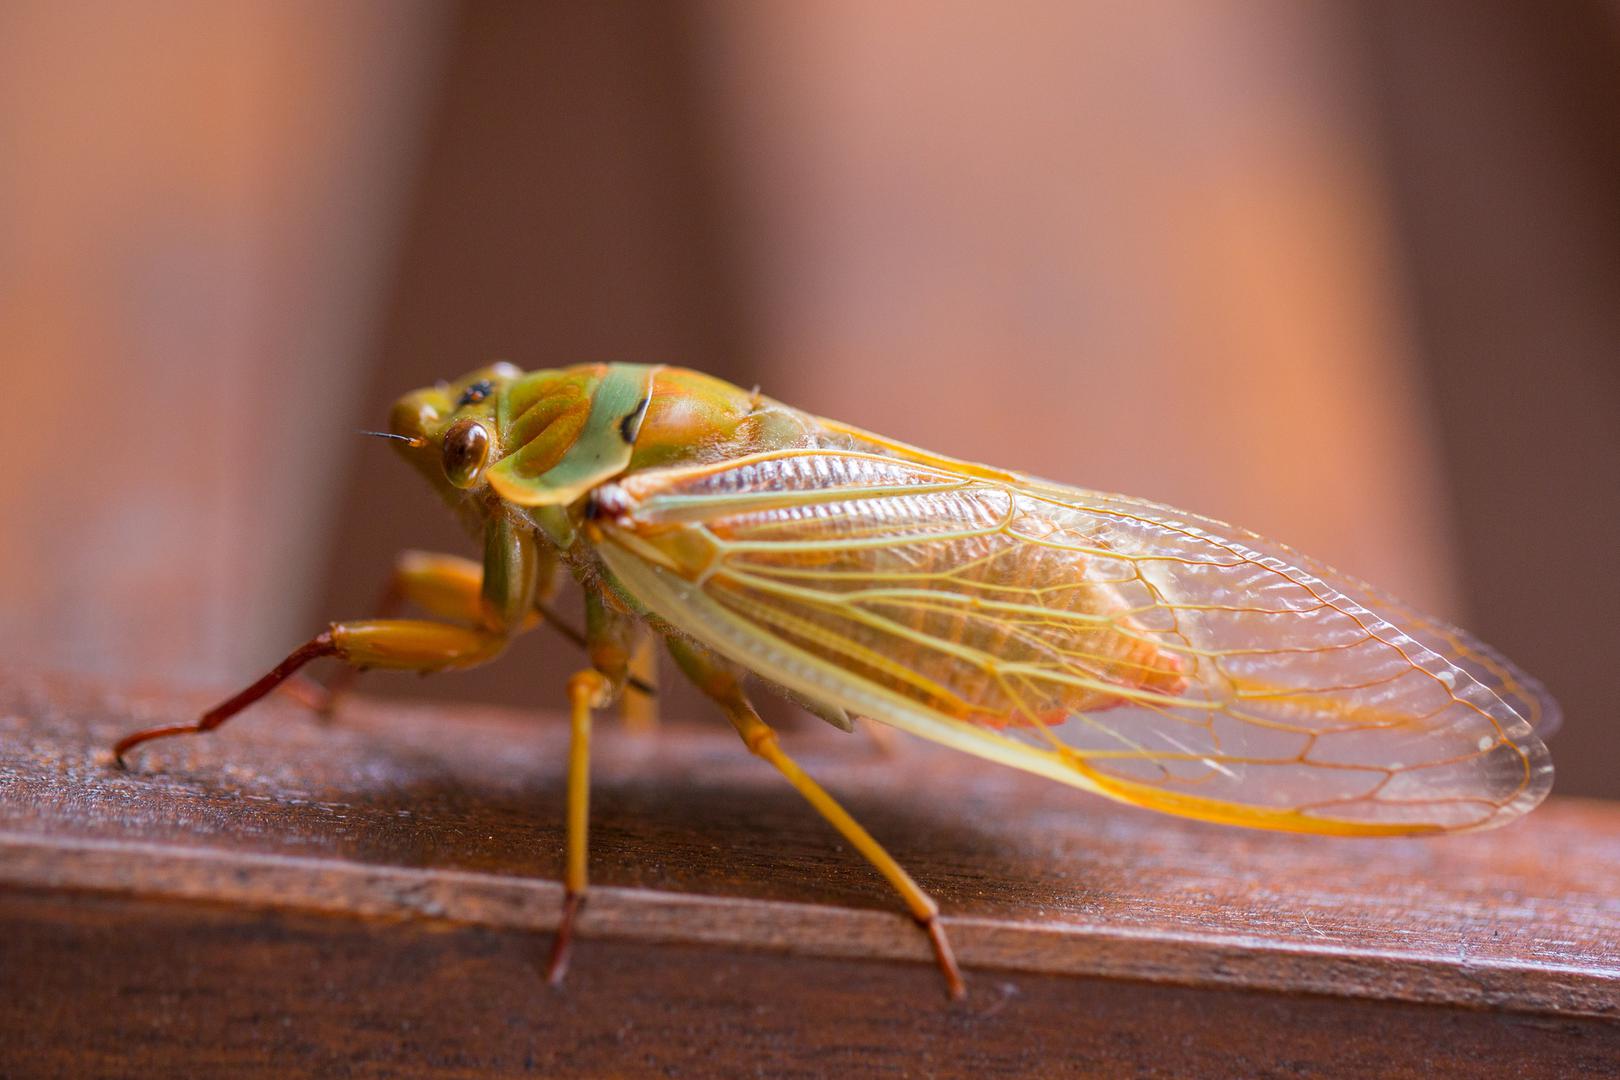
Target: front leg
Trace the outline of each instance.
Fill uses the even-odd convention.
[[[387,668],[425,673],[476,666],[496,657],[505,647],[509,638],[504,634],[426,621],[425,620],[370,620],[335,623],[294,651],[267,674],[243,690],[208,711],[193,723],[160,726],[135,732],[121,739],[112,750],[118,766],[125,767],[125,755],[134,747],[158,738],[211,731],[276,688],[309,662],[320,657],[336,657],[358,668]]]
[[[166,725],[132,733],[114,745],[114,758],[121,767],[129,750],[156,738],[211,731],[291,678],[310,661],[329,656],[343,660],[356,669],[384,668],[424,673],[477,666],[498,656],[512,637],[531,625],[541,561],[532,533],[502,517],[486,527],[485,556],[478,593],[469,597],[465,585],[470,576],[464,564],[435,556],[417,579],[423,586],[413,598],[449,617],[468,617],[469,624],[390,618],[335,623],[294,651],[259,680],[207,712],[193,723]]]
[[[376,607],[377,618],[392,619],[408,607],[420,608],[436,619],[456,626],[477,627],[485,621],[484,563],[454,555],[408,550],[399,554]],[[636,692],[620,699],[627,725],[642,732],[656,726],[656,655],[652,650],[650,637],[644,637],[632,654],[628,686]],[[525,633],[543,622],[580,649],[586,648],[587,636],[547,604],[555,574],[555,558],[544,546],[537,554],[536,590],[533,606],[508,633]],[[300,672],[282,683],[279,689],[323,717],[330,718],[353,687],[364,665],[343,667],[323,684]]]
[[[378,619],[394,619],[408,606],[419,608],[435,618],[456,626],[471,627],[480,624],[483,568],[479,562],[454,555],[408,550],[399,554],[375,608]],[[323,683],[299,671],[280,684],[279,689],[326,719],[334,715],[340,702],[350,693],[364,666],[345,666]]]

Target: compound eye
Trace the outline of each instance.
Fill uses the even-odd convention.
[[[490,437],[484,426],[475,420],[469,418],[457,421],[446,432],[443,442],[443,467],[449,482],[457,488],[470,488],[477,483],[489,455]]]

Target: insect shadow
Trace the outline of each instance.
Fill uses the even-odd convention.
[[[592,874],[601,885],[886,910],[895,907],[886,883],[764,766],[723,737],[693,749],[675,736],[605,740],[592,791]],[[1094,910],[1100,894],[1092,883],[1121,879],[1126,868],[1108,865],[1111,856],[1077,846],[1056,857],[1047,838],[1032,839],[1019,823],[1029,799],[1014,789],[1020,777],[986,777],[983,768],[959,768],[959,756],[907,745],[897,763],[862,742],[843,748],[834,735],[804,755],[857,819],[902,857],[916,876],[961,914],[1007,912],[1011,909]],[[556,880],[563,869],[565,777],[547,747],[534,750],[525,767],[478,770],[476,774],[402,750],[409,781],[368,795],[383,814],[409,812],[411,828],[388,828],[388,858],[410,865],[445,867]],[[1042,794],[1063,802],[1078,837],[1088,835],[1090,815],[1105,812],[1094,798],[1060,789]]]

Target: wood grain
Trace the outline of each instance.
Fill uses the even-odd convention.
[[[196,714],[213,696],[18,675],[0,679],[0,995],[0,1074],[124,1073],[119,1054],[196,1073],[329,1068],[464,1075],[479,1070],[585,1073],[846,1072],[838,1062],[933,1073],[1114,1072],[1255,1075],[1265,1061],[1290,1075],[1401,1074],[1499,1066],[1510,1075],[1572,1075],[1620,1059],[1620,806],[1556,799],[1522,823],[1497,832],[1427,840],[1337,840],[1252,833],[1155,816],[909,741],[887,756],[868,739],[813,727],[788,733],[787,744],[939,899],[971,985],[966,1006],[946,1006],[924,942],[882,882],[718,722],[679,724],[643,739],[602,724],[595,767],[592,897],[569,986],[548,992],[538,973],[560,898],[563,725],[551,716],[361,701],[326,728],[288,702],[268,702],[211,737],[158,744],[125,775],[110,769],[106,747],[128,729]]]

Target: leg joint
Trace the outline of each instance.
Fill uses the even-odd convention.
[[[604,706],[611,695],[612,685],[608,678],[595,669],[587,669],[578,672],[571,676],[567,685],[570,702],[583,702],[594,708]]]
[[[767,748],[773,748],[779,743],[775,730],[761,722],[742,728],[740,733],[747,749],[755,755],[764,758],[772,757]]]

